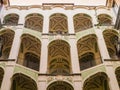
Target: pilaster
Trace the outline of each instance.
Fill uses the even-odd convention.
[[[73,73],[80,73],[80,69],[78,57],[77,47],[77,43],[75,37],[76,36],[71,36],[69,41],[70,45],[70,49],[71,61],[72,69]]]
[[[38,90],[47,90],[47,89],[46,76],[39,76],[38,81]]]
[[[68,16],[67,15],[68,19],[68,30],[69,34],[74,34],[75,33],[74,28],[73,16],[72,16],[70,12]]]
[[[110,90],[120,90],[118,84],[117,80],[114,69],[113,68],[111,61],[105,61],[106,68],[106,72],[108,76],[109,80],[109,84]]]
[[[17,60],[17,58],[19,51],[21,40],[20,38],[22,34],[22,30],[23,31],[21,27],[18,26],[16,30],[15,29],[15,33],[12,45],[11,50],[9,55],[9,59],[13,59]]]
[[[44,34],[49,33],[49,15],[46,15],[49,13],[45,13],[44,15],[43,24],[43,32]]]
[[[49,36],[45,35],[43,37],[42,35],[41,48],[41,53],[40,66],[40,70],[39,68],[40,72],[40,73],[44,74],[47,73],[47,66],[48,62],[47,64],[48,58],[48,37]]]
[[[74,90],[83,90],[82,87],[82,81],[81,76],[77,75],[78,76],[74,76]]]
[[[104,63],[104,59],[110,59],[110,58],[106,45],[103,35],[102,30],[101,30],[97,28],[95,28],[95,32],[97,36],[98,40],[98,45],[100,52],[102,60]]]
[[[12,82],[11,82],[13,74],[14,68],[14,63],[15,65],[14,61],[8,61],[6,65],[6,66],[3,79],[2,81],[1,90],[10,90]]]

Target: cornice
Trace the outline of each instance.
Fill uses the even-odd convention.
[[[31,9],[36,8],[44,10],[51,10],[55,8],[59,8],[57,7],[62,8],[64,9],[67,10],[82,9],[92,10],[97,9],[95,10],[100,9],[110,9],[110,7],[104,6],[89,6],[79,5],[75,5],[71,3],[65,4],[67,3],[60,3],[62,4],[58,3],[60,4],[56,3],[52,4],[53,3],[44,3],[41,5],[36,5],[22,6],[13,5],[9,6],[6,6],[6,10],[13,9],[26,10],[27,10]]]

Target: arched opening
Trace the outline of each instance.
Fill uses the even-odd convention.
[[[110,90],[108,82],[108,78],[106,74],[104,73],[100,73],[102,72],[98,73],[90,77],[85,81],[83,86],[83,90]]]
[[[1,32],[0,31],[1,36],[0,34],[0,59],[8,59],[9,55],[11,49],[14,36],[14,32],[10,30],[5,30]]]
[[[56,75],[69,75],[71,72],[71,67],[70,52],[70,47],[68,43],[64,41],[60,40],[56,40],[56,41],[51,42],[48,47],[48,67],[49,71],[48,69],[49,74]]]
[[[47,90],[74,90],[72,86],[69,84],[65,82],[61,81],[57,81],[53,83],[48,86]]]
[[[113,30],[107,30],[103,32],[103,34],[105,41],[108,51],[109,54],[112,59],[116,59],[120,57],[119,54],[120,56],[120,52],[117,51],[118,45],[118,33]]]
[[[35,13],[34,14],[30,14],[26,16],[25,21],[25,27],[36,31],[42,32],[43,28],[43,16],[39,14]]]
[[[75,32],[77,32],[88,29],[93,27],[92,22],[92,20],[90,16],[86,14],[82,13],[78,14],[73,17],[74,22],[74,26]]]
[[[1,67],[0,70],[0,88],[2,83],[2,82],[4,74],[4,71]]]
[[[105,14],[100,14],[99,16],[98,14],[98,19],[99,25],[103,26],[107,26],[112,25],[112,19],[109,15]]]
[[[120,67],[118,67],[115,71],[116,76],[118,83],[118,84],[120,88]]]
[[[80,69],[83,70],[94,66],[102,63],[101,58],[101,57],[98,46],[97,41],[97,39],[95,35],[89,35],[87,36],[86,36],[78,40],[77,44],[79,59]]]
[[[81,56],[79,61],[80,65],[80,69],[82,70],[92,67],[96,65],[94,54],[90,52],[89,52],[87,53],[86,53]]]
[[[49,23],[50,21],[49,28],[50,31],[48,32],[52,33],[63,34],[68,32],[68,25],[67,20],[67,16],[63,15],[65,14],[58,13],[56,13],[50,16],[50,20]]]
[[[37,86],[36,82],[29,77],[20,73],[16,74],[15,74],[12,79],[12,83],[11,90],[37,90]]]
[[[39,40],[36,38],[30,35],[25,34],[22,36],[22,40],[19,52],[17,64],[18,62],[19,64],[27,67],[35,70],[39,71],[40,59],[41,44],[40,40]]]
[[[39,65],[40,61],[39,63],[40,59],[39,61],[40,58],[36,55],[32,53],[28,52],[30,53],[26,53],[25,56],[24,66],[25,66],[32,69],[39,71]]]
[[[19,16],[17,14],[13,13],[11,14],[9,14],[4,17],[4,19],[3,23],[6,25],[10,25],[15,26],[13,25],[18,25]]]

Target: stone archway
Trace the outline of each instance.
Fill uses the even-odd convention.
[[[11,90],[37,90],[37,86],[36,82],[29,77],[20,73],[16,74],[15,74],[12,79],[12,83]]]
[[[65,82],[61,81],[57,81],[51,84],[47,87],[47,90],[74,90],[72,86],[69,84]]]
[[[90,77],[86,80],[85,81],[83,86],[83,90],[111,90],[109,89],[108,78],[106,74],[102,72],[100,72]]]
[[[82,70],[89,68],[102,63],[101,57],[97,42],[97,38],[96,35],[92,34],[93,35],[89,35],[82,38],[78,40],[77,45],[79,58],[80,68]]]
[[[56,33],[61,34],[69,32],[68,31],[68,25],[67,20],[67,16],[63,15],[65,14],[58,13],[56,13],[50,16],[50,21],[48,22],[50,22],[49,26],[49,30],[51,30],[48,32],[52,33]]]
[[[77,14],[73,17],[74,21],[74,25],[75,29],[74,27],[75,31],[76,32],[77,32],[88,29],[93,27],[92,22],[92,20],[90,16],[86,14],[82,13],[78,14]]]
[[[18,23],[19,17],[20,16],[14,13],[12,13],[7,15],[6,15],[3,22],[5,25],[17,25]]]
[[[41,44],[40,40],[35,37],[28,34],[24,34],[22,37],[21,44],[19,52],[18,59],[17,63],[21,65],[25,66],[32,69],[39,71],[40,59],[40,57],[41,53],[40,55],[41,51],[40,53],[41,49]]]
[[[49,71],[48,69],[49,74],[58,75],[69,75],[71,72],[71,67],[70,52],[70,47],[68,43],[62,40],[56,40],[52,42],[51,42],[48,47],[48,67]]]
[[[36,31],[42,32],[43,28],[43,16],[37,13],[32,13],[34,14],[30,14],[26,16],[25,21],[25,27]]]
[[[112,59],[116,59],[120,56],[116,56],[119,54],[117,48],[118,50],[118,33],[116,31],[109,29],[111,30],[107,29],[109,30],[105,30],[103,33],[103,34],[105,41],[108,51],[109,55]]]

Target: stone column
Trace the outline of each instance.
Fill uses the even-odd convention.
[[[73,73],[80,73],[80,68],[78,55],[77,48],[77,44],[75,36],[72,36],[72,34],[69,41],[70,45],[70,51],[71,61],[72,69]]]
[[[25,15],[24,12],[20,14],[18,22],[18,25],[23,25],[24,28],[25,21],[25,17],[26,13]]]
[[[48,39],[47,35],[43,35],[45,36],[42,36],[41,47],[41,54],[40,65],[40,69],[39,69],[41,74],[46,74],[47,72],[47,66],[48,62],[47,64],[48,58]]]
[[[82,87],[82,81],[81,76],[74,76],[74,90],[83,90]]]
[[[5,11],[5,6],[3,4],[2,7],[0,11],[0,14],[1,24],[3,24],[4,18],[4,14],[6,10]]]
[[[91,11],[93,14],[92,19],[93,27],[97,25],[99,23],[97,17],[97,11],[95,10],[91,10]]]
[[[6,66],[3,78],[1,86],[1,90],[10,90],[12,82],[12,78],[14,69],[14,63],[15,65],[14,61],[8,61],[8,64],[7,62]]]
[[[9,59],[13,59],[17,60],[18,55],[21,41],[20,37],[21,37],[23,29],[22,31],[22,28],[18,27],[15,31],[15,33],[12,45],[11,50],[9,55]]]
[[[110,59],[110,58],[107,48],[103,35],[102,30],[95,28],[95,32],[97,36],[98,40],[97,43],[98,41],[98,46],[99,48],[102,60],[104,63],[104,59]]]
[[[44,14],[43,25],[43,32],[44,34],[49,33],[49,16],[47,12]]]
[[[108,76],[109,80],[109,84],[110,90],[120,90],[120,88],[119,88],[117,80],[114,69],[113,68],[111,61],[105,61],[106,68],[106,72]]]
[[[46,84],[47,86],[46,80],[46,76],[39,76],[38,81],[38,90],[47,90]]]
[[[73,16],[72,16],[70,12],[68,16],[67,15],[68,19],[68,30],[69,34],[74,34],[75,33],[74,28]]]

